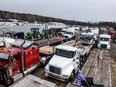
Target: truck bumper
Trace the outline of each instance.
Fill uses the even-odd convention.
[[[61,76],[56,74],[50,73],[46,73],[45,71],[45,76],[48,77],[50,77],[63,82],[67,82],[71,79],[69,78],[64,78]]]

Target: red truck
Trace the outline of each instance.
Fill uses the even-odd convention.
[[[116,36],[116,31],[114,30],[110,30],[109,29],[108,34],[112,36],[110,37],[114,40]]]
[[[6,85],[9,85],[20,79],[25,75],[31,72],[36,69],[40,62],[39,53],[39,48],[34,47],[32,46],[33,42],[32,41],[28,41],[19,39],[17,40],[12,44],[13,45],[7,48],[0,48],[0,83],[2,83]]]

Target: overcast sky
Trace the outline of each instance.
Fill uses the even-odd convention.
[[[0,0],[0,10],[12,11],[13,12],[30,13],[40,15],[53,17],[67,19],[75,20],[80,21],[111,21],[116,21],[116,0]]]

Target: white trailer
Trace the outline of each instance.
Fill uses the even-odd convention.
[[[93,44],[81,44],[81,42],[79,40],[76,44],[75,40],[70,40],[72,41],[69,41],[63,44],[64,45],[72,46],[77,48],[80,54],[80,58],[81,60],[80,64],[82,65],[82,64],[86,59],[86,57],[89,53],[94,44],[94,40],[92,43]]]
[[[28,75],[23,78],[12,85],[9,87],[56,87],[58,86],[54,83],[50,82],[46,80],[44,80],[38,77],[34,76],[30,74],[31,75]]]

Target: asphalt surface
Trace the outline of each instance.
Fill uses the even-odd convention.
[[[111,58],[111,70],[112,74],[111,72],[112,78],[112,87],[116,87],[116,43],[112,43],[111,46],[110,54]]]

